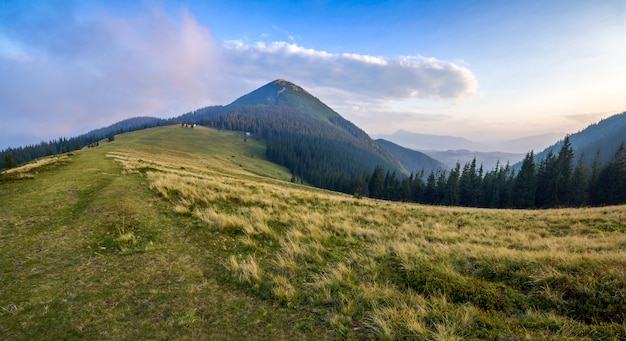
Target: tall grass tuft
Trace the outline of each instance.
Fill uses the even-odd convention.
[[[145,174],[153,190],[169,203],[177,214],[196,218],[215,232],[236,240],[239,245],[224,265],[235,281],[259,296],[284,306],[315,312],[319,322],[334,329],[337,338],[374,339],[420,339],[443,340],[477,339],[626,338],[624,307],[626,303],[626,233],[611,226],[621,226],[622,207],[521,211],[434,207],[359,199],[257,176],[229,173],[218,167],[184,167],[171,160],[140,160],[129,154],[115,154],[128,170]]]

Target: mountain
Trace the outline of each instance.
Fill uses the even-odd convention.
[[[544,149],[555,141],[564,136],[566,133],[548,133],[509,140],[496,140],[485,142],[495,150],[512,153],[527,153],[532,150],[537,151]]]
[[[490,170],[498,163],[503,165],[507,163],[514,164],[522,160],[525,154],[532,150],[541,150],[564,134],[556,133],[549,133],[509,140],[494,140],[486,142],[476,142],[461,137],[413,133],[402,129],[389,135],[379,134],[372,137],[387,140],[407,148],[417,150],[439,161],[450,168],[454,168],[458,161],[462,166],[475,158],[478,164],[482,164],[485,170]]]
[[[431,151],[424,151],[423,153],[439,161],[450,168],[454,168],[457,162],[462,166],[476,158],[477,165],[482,165],[484,170],[492,170],[498,163],[502,165],[508,164],[514,164],[522,160],[525,154],[517,153],[495,152],[480,152],[465,150]]]
[[[251,106],[279,107],[291,109],[321,120],[331,123],[335,120],[341,119],[341,116],[328,106],[299,86],[295,84],[282,79],[278,79],[263,86],[258,89],[239,98],[229,105],[228,108]]]
[[[376,139],[384,139],[408,148],[423,151],[446,151],[450,150],[457,151],[465,150],[472,151],[477,151],[486,153],[493,152],[516,153],[526,153],[532,150],[541,150],[550,145],[554,140],[564,136],[564,133],[549,133],[508,140],[494,140],[483,142],[472,141],[462,137],[414,133],[403,130],[400,130],[390,135],[380,134],[371,136]]]
[[[599,152],[599,160],[600,164],[604,164],[613,159],[616,152],[621,144],[626,144],[626,111],[602,120],[576,133],[569,136],[571,146],[574,153],[575,160],[577,160],[583,155],[586,167],[592,167],[596,153]],[[557,155],[564,141],[560,140],[536,154],[534,158],[536,162],[545,158],[551,152],[555,155]],[[521,164],[520,162],[513,167],[517,170]]]
[[[428,150],[436,150],[440,151],[451,150],[459,150],[463,149],[470,150],[475,150],[488,151],[490,148],[486,145],[482,143],[476,142],[460,137],[439,135],[423,134],[415,133],[403,130],[399,130],[393,134],[387,135],[383,134],[373,135],[373,138],[378,139],[384,139],[410,149],[423,151]]]
[[[421,152],[406,148],[405,148],[394,143],[383,139],[374,140],[386,149],[397,159],[398,159],[405,169],[412,173],[416,174],[423,171],[425,177],[432,171],[445,170],[449,169],[446,165],[435,159]]]
[[[279,78],[243,96],[229,104],[205,107],[168,120],[146,117],[128,119],[108,127],[92,131],[77,138],[55,141],[24,149],[13,149],[0,152],[3,167],[8,168],[42,156],[66,152],[97,144],[99,140],[107,137],[111,139],[116,134],[162,125],[178,123],[193,123],[223,130],[241,131],[244,142],[250,138],[264,141],[266,147],[266,157],[273,162],[289,169],[292,174],[292,181],[307,183],[317,187],[351,193],[365,184],[378,166],[393,174],[400,180],[409,176],[408,167],[415,171],[422,169],[426,170],[441,166],[423,155],[403,151],[402,162],[388,150],[373,140],[361,129],[345,119],[332,109],[298,85]]]
[[[293,180],[306,182],[319,187],[342,191],[351,191],[360,177],[370,174],[378,165],[389,171],[405,176],[409,173],[390,152],[371,139],[364,131],[345,119],[321,101],[299,86],[286,80],[278,79],[263,86],[239,98],[228,105],[203,108],[179,117],[180,121],[199,124],[214,128],[247,132],[252,138],[263,139],[267,146],[267,157],[272,161],[288,168],[293,174]]]

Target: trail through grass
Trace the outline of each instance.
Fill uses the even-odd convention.
[[[121,135],[116,142],[97,148],[78,152],[45,166],[28,170],[31,180],[10,181],[0,184],[0,312],[0,334],[3,339],[238,339],[306,338],[291,322],[307,318],[306,314],[277,307],[271,302],[243,294],[222,266],[229,254],[238,249],[233,237],[199,231],[197,219],[177,215],[149,188],[145,178],[137,174],[123,174],[122,165],[105,155],[121,146],[128,147]],[[324,335],[324,330],[317,329],[318,335]]]
[[[433,207],[356,198],[288,183],[289,173],[264,160],[262,146],[254,141],[244,143],[236,133],[165,127],[115,137],[116,141],[28,171],[23,180],[6,181],[0,186],[1,251],[5,256],[0,262],[0,331],[9,338],[30,339],[50,335],[55,339],[74,338],[119,339],[153,338],[162,339],[413,339],[436,340],[475,339],[626,339],[626,213],[625,206],[577,209],[522,211]]]

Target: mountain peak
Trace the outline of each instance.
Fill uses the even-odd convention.
[[[278,79],[274,81],[269,84],[274,84],[280,86],[281,86],[286,89],[285,90],[289,88],[290,89],[293,91],[301,91],[306,92],[303,88],[293,83],[283,79]]]
[[[282,95],[285,91],[300,92],[304,93],[305,94],[310,95],[308,92],[301,87],[297,85],[296,84],[283,79],[278,79],[266,85],[272,85],[276,87],[277,89],[277,95]]]
[[[301,87],[293,83],[283,79],[277,79],[239,98],[228,106],[230,107],[253,106],[272,106],[281,107],[297,111],[301,113],[327,121],[333,118],[340,117],[337,113]]]

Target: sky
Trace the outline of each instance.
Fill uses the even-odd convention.
[[[226,1],[130,1],[0,0],[0,150],[63,137],[72,137],[134,116],[174,117],[205,106],[229,104],[237,98],[276,79],[283,78],[301,86],[369,134],[390,134],[400,129],[418,133],[459,136],[478,141],[512,139],[548,133],[574,133],[608,116],[626,111],[626,6],[624,0],[604,1],[555,0],[459,1]]]

